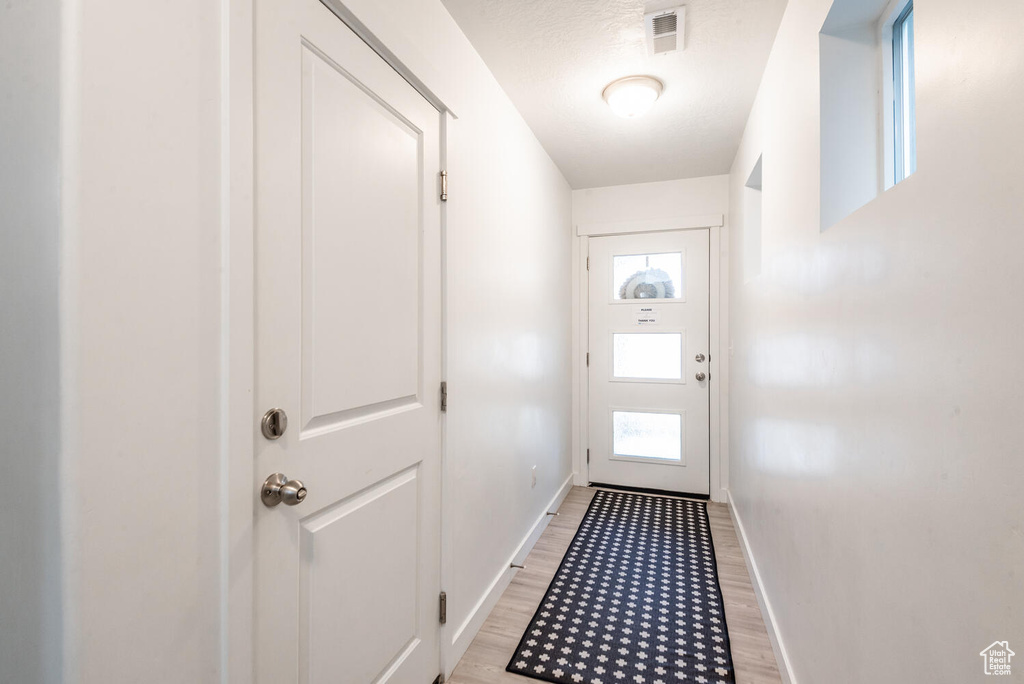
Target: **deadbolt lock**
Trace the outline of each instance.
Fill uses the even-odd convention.
[[[287,429],[288,421],[287,416],[284,410],[279,408],[272,408],[265,413],[261,422],[261,430],[264,437],[269,440],[275,440],[281,437]]]
[[[303,483],[297,480],[289,480],[284,474],[276,473],[266,479],[261,489],[261,501],[268,507],[274,507],[281,503],[290,506],[298,505],[305,499],[307,491]]]
[[[705,355],[702,353],[698,353],[695,358],[696,362],[701,363],[703,363],[706,359]]]

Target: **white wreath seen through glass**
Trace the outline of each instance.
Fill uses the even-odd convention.
[[[634,255],[618,255],[613,257],[613,295],[615,300],[649,299],[685,299],[685,284],[683,278],[683,262],[681,253],[671,253]]]

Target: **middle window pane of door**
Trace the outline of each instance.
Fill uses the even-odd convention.
[[[625,379],[642,379],[675,380],[682,379],[682,333],[613,333],[613,377]]]

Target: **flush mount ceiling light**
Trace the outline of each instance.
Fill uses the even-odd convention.
[[[651,109],[663,91],[663,84],[657,79],[647,76],[631,76],[614,81],[603,90],[603,98],[615,113],[626,118],[634,118],[642,115]]]

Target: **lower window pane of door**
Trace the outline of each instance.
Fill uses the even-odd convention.
[[[681,414],[665,413],[650,413],[619,411],[613,411],[613,454],[619,456],[679,461],[682,453],[682,418]]]

